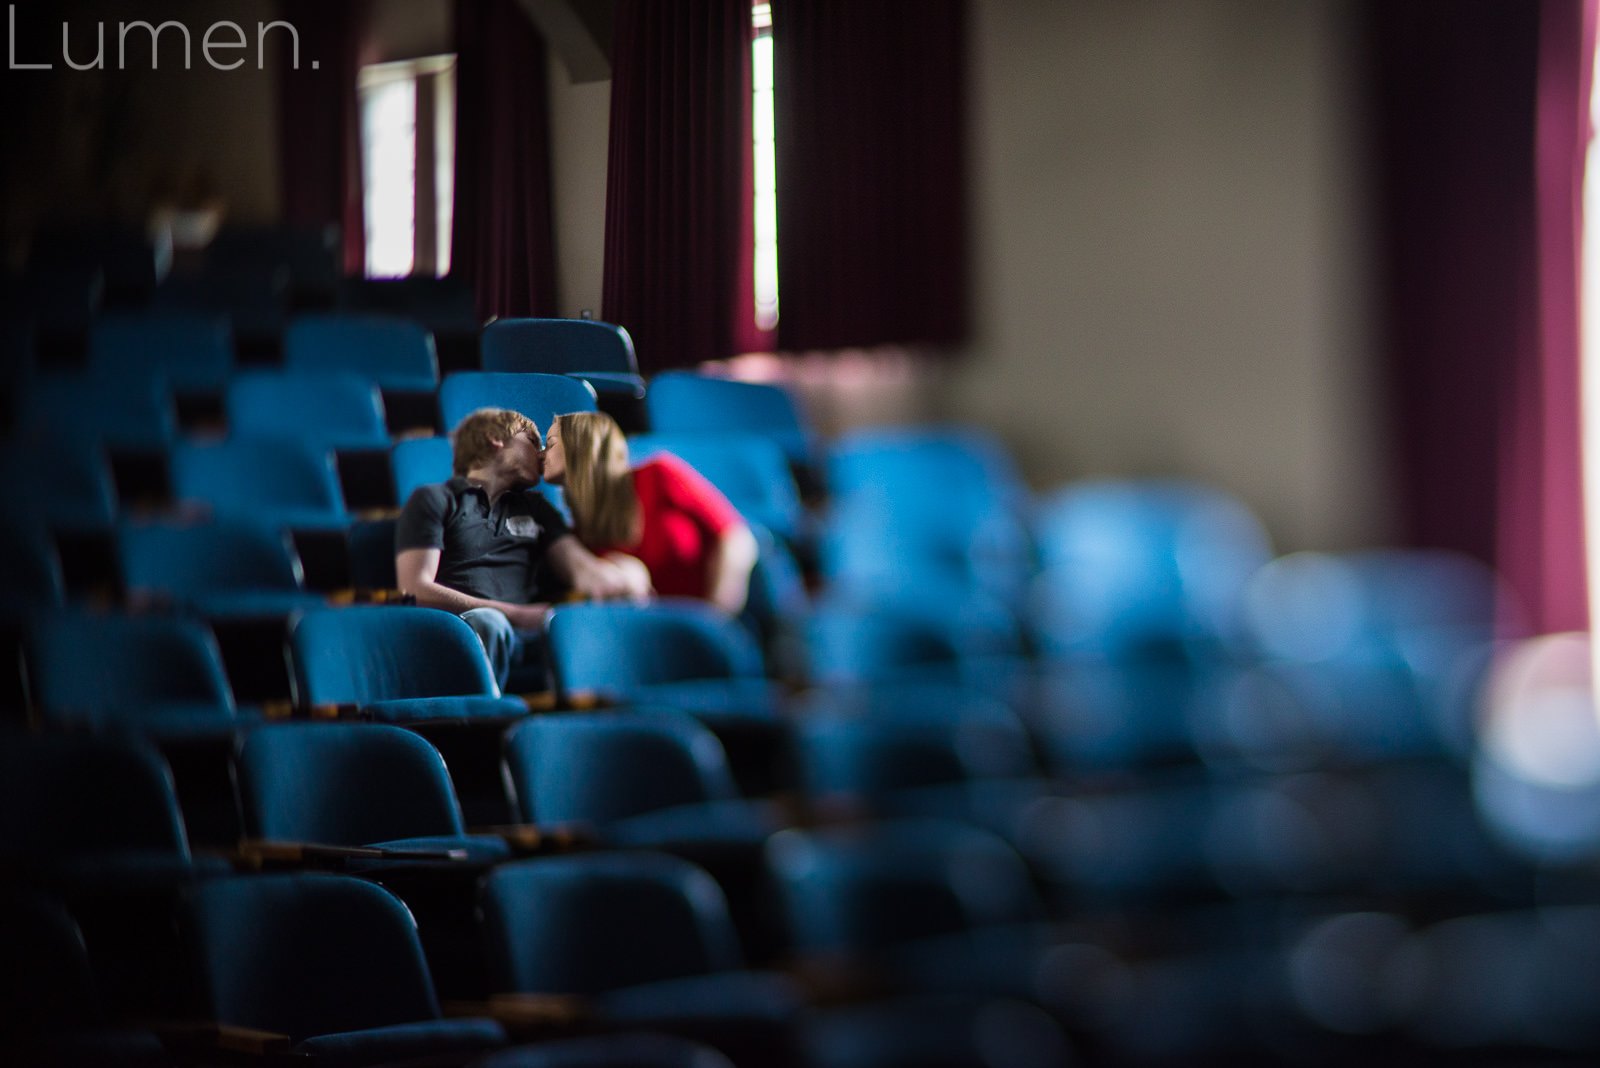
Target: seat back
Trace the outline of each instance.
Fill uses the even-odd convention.
[[[331,300],[340,274],[339,228],[335,225],[315,226],[296,224],[235,224],[222,227],[206,250],[206,270],[208,274],[269,270],[286,272],[291,297],[298,303],[324,305]]]
[[[481,900],[486,942],[490,949],[491,985],[500,990],[586,995],[656,981],[735,969],[743,963],[722,891],[707,873],[682,859],[642,852],[582,855],[517,862],[496,867],[483,880]]]
[[[337,288],[338,306],[352,312],[378,314],[413,321],[436,333],[477,334],[482,326],[475,307],[473,289],[461,276],[453,274],[440,278],[420,274],[403,278],[342,278]]]
[[[761,655],[749,634],[735,622],[702,601],[664,599],[647,605],[598,603],[564,605],[554,610],[547,625],[549,650],[558,686],[562,692],[591,691],[625,695],[637,687],[696,679],[759,678],[762,674]]]
[[[201,594],[249,591],[297,591],[302,587],[303,572],[290,538],[280,528],[242,520],[221,518],[205,523],[185,523],[169,521],[124,523],[118,530],[118,557],[124,583],[130,592],[152,593],[180,600]]]
[[[839,499],[887,488],[909,497],[930,497],[953,506],[959,500],[965,508],[984,500],[1014,507],[1023,503],[1027,490],[1006,448],[990,434],[967,426],[917,426],[859,429],[844,434],[830,447],[827,460],[827,481],[830,494]]]
[[[391,468],[396,490],[396,500],[404,504],[419,486],[447,481],[453,474],[453,448],[450,439],[443,437],[409,438],[395,442],[391,452]]]
[[[595,390],[581,379],[549,374],[483,371],[454,373],[446,377],[439,389],[439,403],[443,425],[453,430],[466,416],[483,407],[505,408],[519,412],[534,422],[542,434],[547,432],[555,415],[585,411],[598,411]]]
[[[334,447],[359,447],[388,448],[389,440],[381,394],[370,378],[349,371],[296,369],[284,371],[252,371],[236,375],[227,388],[225,402],[230,435],[283,437]]]
[[[115,224],[48,224],[33,235],[29,248],[28,267],[30,273],[42,270],[89,269],[99,272],[104,278],[105,302],[108,307],[143,307],[159,281],[171,268],[172,250],[170,242],[156,243],[137,225]]]
[[[479,639],[468,624],[449,612],[419,607],[369,605],[307,611],[296,623],[290,638],[296,692],[301,703],[367,703],[394,699],[472,695],[497,695],[497,688]]]
[[[26,502],[34,520],[55,528],[107,528],[112,523],[117,511],[117,498],[110,467],[99,443],[79,438],[69,438],[57,431],[26,435],[0,447],[0,479]]]
[[[347,540],[350,582],[354,590],[394,590],[398,585],[395,567],[395,539],[397,520],[393,518],[354,521],[349,528]]]
[[[632,339],[623,327],[614,324],[585,320],[512,318],[495,320],[484,328],[481,341],[482,365],[486,372],[535,372],[553,374],[592,372],[639,375]]]
[[[29,695],[34,707],[48,718],[136,724],[143,714],[180,709],[209,710],[222,720],[232,716],[234,701],[215,639],[206,625],[184,617],[106,615],[68,611],[34,619],[24,638]]]
[[[771,440],[756,434],[676,434],[639,434],[628,440],[630,460],[636,463],[663,451],[684,460],[722,492],[747,521],[760,524],[782,538],[794,539],[804,514],[796,482],[782,450]]]
[[[233,364],[233,340],[228,318],[217,316],[167,313],[137,316],[109,316],[96,321],[89,334],[89,367],[97,373],[163,375],[177,387],[194,389],[217,388],[225,382]]]
[[[18,621],[35,611],[59,608],[65,599],[65,585],[58,553],[47,534],[36,525],[0,525],[0,621]]]
[[[331,454],[321,447],[280,437],[235,437],[221,443],[180,445],[172,454],[173,491],[179,499],[207,504],[217,513],[269,519],[274,513],[319,516],[329,522],[347,521],[340,481]]]
[[[1018,624],[1004,606],[978,592],[930,580],[917,589],[868,590],[858,595],[837,590],[817,600],[807,621],[809,673],[814,682],[836,683],[904,681],[940,676],[947,682],[959,679],[965,666],[988,658],[1020,656],[1023,650]]]
[[[251,875],[200,882],[189,891],[182,912],[183,925],[195,952],[198,989],[210,1017],[220,1022],[288,1035],[296,1041],[311,1037],[438,1019],[439,1008],[412,916],[399,899],[373,883],[332,874]]]
[[[0,942],[7,950],[0,958],[0,995],[7,1009],[0,1016],[0,1042],[12,1049],[30,1038],[54,1032],[68,1032],[101,1023],[100,1003],[83,938],[75,921],[59,904],[43,895],[19,889],[0,890]]]
[[[712,733],[688,717],[665,713],[633,712],[539,717],[517,724],[506,735],[504,751],[505,767],[524,821],[552,823],[579,821],[601,823],[667,807],[737,797],[737,793],[723,748]]]
[[[991,833],[961,824],[932,821],[906,821],[813,831],[782,830],[767,845],[768,864],[778,882],[795,945],[805,951],[864,950],[994,925],[1033,922],[1043,914],[1022,859],[1007,845]]]
[[[284,338],[284,364],[289,369],[312,371],[344,370],[376,383],[381,389],[427,391],[438,384],[438,362],[433,334],[417,322],[377,315],[332,314],[298,317],[289,325]]]
[[[759,434],[775,441],[791,462],[802,463],[811,459],[811,433],[793,397],[779,386],[725,380],[686,372],[665,372],[651,380],[645,399],[651,430],[662,433],[742,432]]]
[[[986,777],[1027,777],[1038,773],[1026,727],[1012,709],[975,691],[958,687],[909,684],[817,692],[800,720],[798,728],[806,789],[813,794],[840,793],[872,797],[897,789]]]
[[[77,735],[9,735],[0,740],[0,853],[9,865],[112,853],[149,852],[189,857],[184,825],[168,767],[153,746],[127,738],[106,738]]]
[[[1034,530],[1042,569],[1033,594],[1032,623],[1043,648],[1054,653],[1137,651],[1141,646],[1229,636],[1236,629],[1245,583],[1272,555],[1264,527],[1239,501],[1209,487],[1184,482],[1108,480],[1071,485],[1042,503]]]
[[[56,435],[65,427],[82,428],[83,436],[113,448],[137,450],[160,450],[177,438],[176,412],[164,377],[126,371],[114,373],[55,373],[37,375],[24,386],[18,408],[18,429],[25,433]]]
[[[265,727],[252,731],[240,746],[237,759],[237,777],[247,833],[259,838],[354,846],[419,837],[464,834],[459,804],[442,757],[423,737],[400,727],[361,723],[316,723]]]

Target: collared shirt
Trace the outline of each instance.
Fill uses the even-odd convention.
[[[565,594],[565,585],[545,560],[550,545],[570,531],[558,510],[536,489],[506,491],[491,505],[484,487],[456,476],[445,483],[419,486],[407,501],[396,526],[396,553],[421,547],[441,550],[436,582],[472,596],[518,604],[552,601]]]

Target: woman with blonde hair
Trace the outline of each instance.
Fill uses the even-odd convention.
[[[658,454],[630,468],[626,440],[615,420],[603,413],[581,412],[556,416],[546,436],[543,476],[546,482],[563,487],[578,539],[594,553],[625,564],[630,557],[643,566],[655,591],[662,595],[705,599],[734,614],[743,609],[758,546],[748,525],[724,496],[686,462],[667,453]]]

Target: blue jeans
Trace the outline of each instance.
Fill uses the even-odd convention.
[[[484,607],[469,610],[459,615],[476,633],[483,646],[496,682],[502,692],[525,693],[549,690],[549,679],[544,660],[543,635],[542,631],[519,631],[514,628],[504,613],[497,609]]]

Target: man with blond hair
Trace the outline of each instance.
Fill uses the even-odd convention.
[[[504,688],[513,668],[528,663],[529,636],[540,630],[551,603],[570,594],[598,599],[638,596],[644,592],[630,574],[612,562],[595,557],[573,536],[560,512],[535,488],[541,479],[543,463],[540,433],[533,421],[515,411],[485,407],[466,416],[453,432],[453,476],[448,482],[418,487],[405,505],[396,528],[396,572],[400,591],[413,595],[419,605],[455,612],[471,626],[483,643],[498,683]]]

